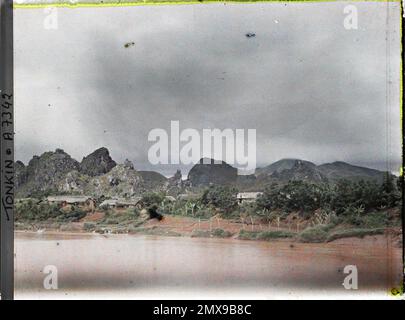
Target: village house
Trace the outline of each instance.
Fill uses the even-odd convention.
[[[48,196],[47,198],[47,202],[49,203],[53,203],[57,204],[61,207],[64,208],[68,206],[77,206],[85,210],[94,211],[96,206],[96,203],[95,199],[89,196],[65,196],[61,195],[63,196]]]
[[[15,201],[16,205],[17,203],[21,203],[30,202],[30,201],[36,203],[40,202],[41,200],[34,198],[19,198],[15,199]]]
[[[143,203],[140,196],[136,198],[128,199],[119,198],[111,199],[107,199],[103,201],[100,205],[100,208],[105,208],[103,209],[110,208],[136,208],[141,209],[143,205]]]
[[[238,203],[252,202],[256,201],[256,199],[263,193],[261,192],[242,192],[237,194]]]
[[[102,201],[100,205],[99,206],[99,207],[104,209],[111,208],[115,208],[118,201],[118,199],[107,199],[103,201]]]
[[[184,200],[182,201],[194,200],[198,199],[199,196],[195,194],[188,193],[186,194],[180,194],[177,196],[177,200]]]

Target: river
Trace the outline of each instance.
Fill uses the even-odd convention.
[[[390,298],[387,291],[401,280],[401,249],[382,237],[368,237],[364,239],[347,239],[325,244],[308,244],[284,241],[267,242],[224,239],[119,235],[108,235],[17,232],[15,244],[16,259],[15,272],[16,299],[91,299],[95,298],[142,299],[191,299],[208,298],[225,299],[252,298],[256,299],[345,298]],[[358,272],[358,290],[346,290],[342,284],[345,277],[344,269],[345,265],[356,265]],[[44,266],[55,266],[57,271],[57,290],[44,288]]]

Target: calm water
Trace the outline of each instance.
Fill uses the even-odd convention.
[[[92,235],[16,233],[16,298],[74,298],[157,298],[161,299],[178,298],[302,298],[321,297],[326,298],[370,295],[368,297],[389,297],[386,290],[395,283],[399,283],[401,274],[401,248],[389,246],[380,238],[370,238],[366,241],[359,240],[325,244],[307,244],[283,242],[260,242],[229,239],[209,239],[116,235],[108,236]],[[359,273],[359,291],[345,290],[342,285],[345,275],[343,271],[344,265],[357,265]],[[43,268],[48,265],[55,265],[58,271],[58,290],[45,290],[43,286],[44,275]]]

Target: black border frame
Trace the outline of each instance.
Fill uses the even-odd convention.
[[[2,300],[10,300],[14,299],[14,92],[13,47],[13,0],[0,0],[0,61],[1,71],[0,75],[1,105],[1,122],[0,127],[1,131],[0,144],[1,149],[0,158],[1,175],[0,179],[1,191],[0,250],[0,291]]]

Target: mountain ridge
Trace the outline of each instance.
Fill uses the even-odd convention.
[[[162,191],[178,193],[184,192],[186,187],[199,188],[211,185],[233,185],[243,190],[253,190],[262,189],[267,185],[274,182],[283,183],[293,180],[302,180],[317,183],[334,183],[341,179],[357,181],[362,179],[382,183],[386,172],[375,169],[354,165],[341,161],[337,161],[317,165],[310,161],[294,158],[281,159],[261,168],[257,168],[253,175],[245,176],[239,176],[236,168],[223,161],[217,161],[207,158],[202,158],[190,169],[186,181],[182,180],[180,171],[176,172],[173,177],[167,178],[156,171],[136,170],[132,162],[126,159],[123,165],[116,163],[111,157],[108,149],[103,147],[97,149],[78,162],[62,149],[45,152],[39,156],[34,155],[27,165],[20,161],[15,161],[15,184],[18,196],[25,197],[40,193],[87,193],[97,196],[124,196],[129,197],[149,191]]]

